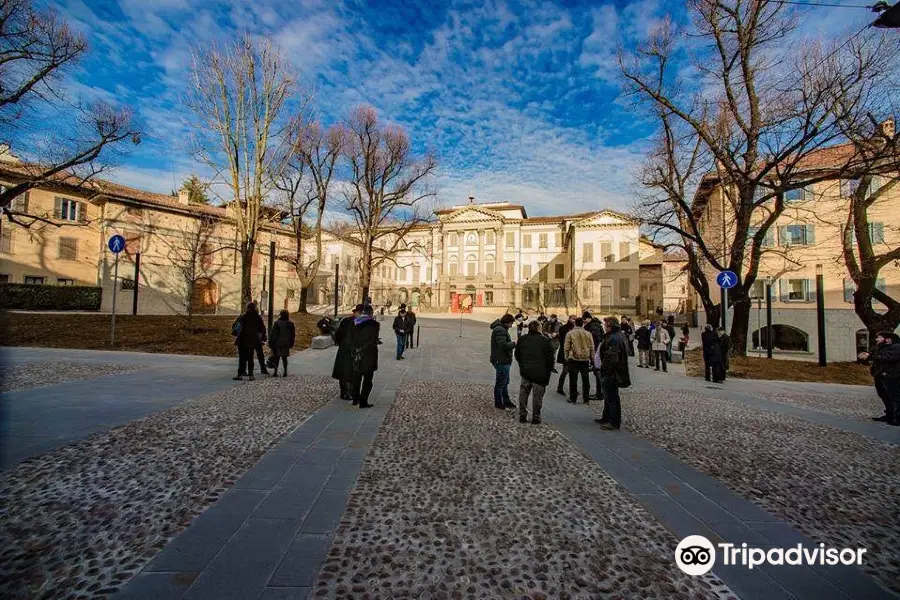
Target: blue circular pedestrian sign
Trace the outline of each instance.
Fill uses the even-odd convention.
[[[734,272],[728,271],[722,271],[717,275],[716,280],[717,284],[722,288],[727,289],[734,287],[737,283],[737,277]]]
[[[116,234],[111,237],[108,242],[108,246],[111,251],[115,254],[122,252],[125,248],[126,244],[124,237],[120,235]]]

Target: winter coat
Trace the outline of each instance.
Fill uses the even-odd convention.
[[[360,357],[357,373],[370,373],[378,370],[378,344],[380,325],[375,319],[368,317],[353,325],[349,335],[350,357],[350,363],[351,373],[354,369],[353,360],[354,355],[358,353]]]
[[[655,351],[667,351],[669,343],[671,339],[667,330],[663,327],[659,327],[654,332],[652,340],[652,349]]]
[[[332,374],[332,378],[343,381],[349,381],[352,377],[350,357],[350,334],[354,325],[352,316],[348,316],[341,320],[335,332],[334,337],[335,342],[338,346],[338,350],[336,354]]]
[[[507,328],[497,318],[490,326],[491,330],[490,361],[492,365],[505,365],[512,364],[513,355],[513,351],[515,344],[511,339]]]
[[[726,334],[722,334],[719,339],[720,339],[720,344],[722,356],[723,363],[727,369],[728,368],[731,345],[731,341],[730,337]]]
[[[550,340],[540,333],[529,333],[521,338],[515,348],[515,357],[519,367],[521,378],[539,385],[545,386],[549,384],[554,362],[554,354]]]
[[[398,314],[393,321],[392,328],[396,335],[406,335],[407,332],[406,317],[407,316]]]
[[[567,360],[584,361],[590,361],[594,353],[595,346],[591,334],[583,328],[576,327],[568,333],[565,340],[564,353]]]
[[[288,356],[295,343],[296,337],[295,324],[288,319],[283,319],[279,318],[273,325],[269,337],[269,346],[278,357]]]
[[[548,335],[552,338],[555,338],[559,333],[561,325],[557,319],[556,321],[548,319],[543,326],[543,332]]]
[[[637,329],[635,333],[635,337],[638,341],[638,350],[650,350],[652,346],[651,341],[651,335],[650,331],[648,327],[642,325]]]
[[[575,327],[567,321],[567,322],[561,325],[558,332],[559,338],[559,346],[556,359],[558,363],[563,364],[566,362],[564,345],[566,336]]]
[[[240,316],[237,321],[240,325],[240,331],[235,344],[244,347],[255,348],[262,343],[266,341],[266,328],[262,318],[258,312],[247,312]]]
[[[584,329],[589,332],[592,338],[595,349],[599,347],[605,337],[606,333],[601,320],[593,318],[589,324],[585,325]]]
[[[900,377],[900,343],[885,343],[877,346],[871,357],[873,368],[873,374],[877,377],[897,378]]]
[[[417,320],[414,312],[410,311],[406,313],[405,325],[407,334],[413,334],[415,326]]]
[[[630,383],[630,376],[628,366],[628,341],[619,328],[613,328],[604,338],[601,347],[601,357],[600,374],[601,378],[615,378],[617,385],[627,387]]]
[[[704,331],[701,335],[701,339],[703,350],[703,358],[706,363],[711,364],[722,363],[722,356],[721,341],[715,331]]]

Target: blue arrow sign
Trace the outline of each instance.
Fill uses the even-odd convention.
[[[124,237],[120,235],[116,234],[111,237],[108,242],[108,246],[111,251],[115,254],[122,252],[125,248],[126,243]]]
[[[722,288],[727,289],[734,287],[737,283],[737,278],[734,272],[728,271],[722,271],[717,275],[716,280],[717,284]]]

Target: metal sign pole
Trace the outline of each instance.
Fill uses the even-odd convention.
[[[727,332],[727,320],[728,298],[728,288],[723,288],[723,295],[722,318],[722,328]]]
[[[117,287],[118,273],[119,253],[115,253],[115,261],[113,283],[112,308],[110,338],[110,345],[114,347],[115,332],[116,310]]]

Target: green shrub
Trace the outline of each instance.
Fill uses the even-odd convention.
[[[5,309],[32,310],[66,310],[99,311],[101,306],[102,288],[87,286],[61,286],[14,284],[0,284],[0,308]]]

